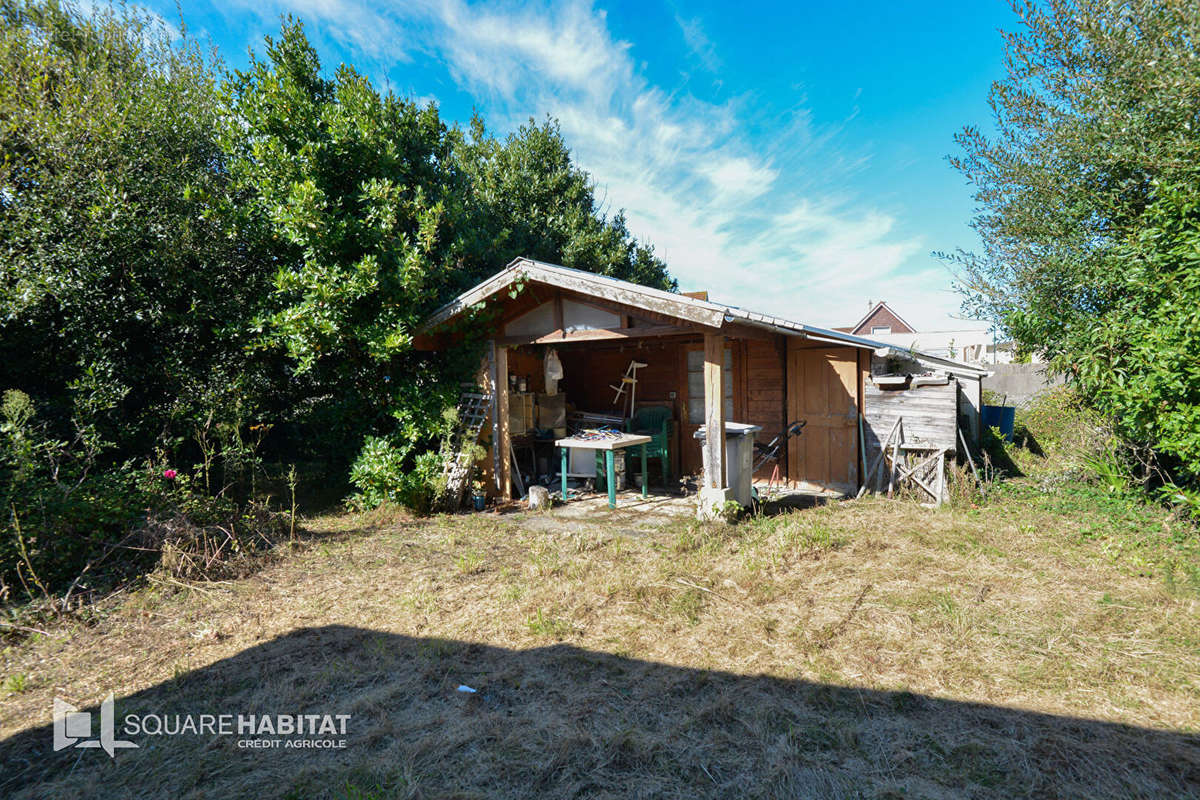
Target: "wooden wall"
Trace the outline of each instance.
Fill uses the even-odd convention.
[[[636,345],[627,345],[623,348],[607,346],[564,348],[558,350],[564,373],[560,386],[578,410],[609,414],[623,414],[623,405],[613,404],[615,392],[610,386],[619,384],[630,362],[635,360],[648,365],[638,370],[637,398],[639,405],[643,402],[668,405],[681,403],[678,364],[680,357],[680,344],[676,341],[649,342],[639,349]],[[677,397],[673,402],[669,396],[670,392],[676,392]]]
[[[783,432],[786,425],[785,345],[781,337],[773,341],[749,340],[744,341],[744,367],[746,397],[745,410],[746,419],[733,420],[761,426],[763,430],[758,435],[758,441],[766,444]],[[787,476],[787,456],[786,447],[781,450],[779,462],[781,476]],[[773,468],[773,464],[767,464],[756,473],[756,477],[769,478]]]
[[[868,465],[873,463],[897,418],[903,418],[904,442],[922,440],[955,452],[959,397],[959,383],[952,377],[946,385],[930,385],[907,389],[880,389],[869,377],[865,382],[864,434]]]
[[[528,392],[545,392],[545,376],[543,356],[538,348],[530,347],[509,348],[509,374],[528,377]]]

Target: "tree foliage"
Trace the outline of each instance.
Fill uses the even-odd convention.
[[[230,114],[224,137],[236,186],[248,196],[246,223],[269,231],[277,261],[271,310],[257,324],[265,345],[284,349],[308,381],[337,440],[360,445],[367,437],[390,436],[406,451],[426,445],[458,383],[478,365],[479,351],[469,346],[431,358],[413,351],[412,338],[420,321],[436,307],[522,254],[666,288],[674,287],[662,261],[630,235],[620,214],[609,219],[597,205],[590,177],[574,163],[555,123],[528,124],[501,142],[489,135],[477,117],[467,132],[442,120],[436,107],[376,91],[367,79],[345,64],[327,78],[299,22],[286,21],[279,39],[268,39],[265,55],[229,83]],[[379,456],[380,442],[372,438],[371,452]]]
[[[255,364],[242,349],[250,338],[247,322],[266,291],[266,256],[253,238],[232,236],[227,210],[234,204],[215,132],[223,115],[214,64],[190,41],[175,45],[161,26],[127,8],[83,17],[57,5],[6,1],[0,7],[0,153],[0,354],[7,386],[27,391],[62,428],[70,417],[84,416],[123,451],[146,452],[176,423],[235,402],[256,383]]]
[[[323,460],[322,481],[338,486],[353,478],[367,503],[389,499],[427,506],[440,469],[436,449],[458,386],[480,363],[470,340],[452,352],[418,353],[411,346],[417,326],[431,310],[522,254],[665,288],[675,288],[662,262],[597,202],[591,179],[573,160],[555,122],[531,123],[499,141],[475,118],[466,129],[442,120],[438,108],[379,91],[349,65],[325,74],[299,23],[289,20],[244,71],[228,75],[217,58],[133,6],[98,6],[87,14],[55,0],[0,0],[0,391],[6,392],[0,422],[0,601],[17,584],[30,594],[35,571],[49,583],[64,582],[136,525],[148,525],[148,508],[168,497],[172,508],[236,518],[240,502],[254,504],[262,464],[298,458]]]
[[[974,184],[980,211],[974,224],[982,239],[983,251],[956,256],[969,306],[999,321],[1022,347],[1048,356],[1054,369],[1072,375],[1083,395],[1105,413],[1136,443],[1153,447],[1172,470],[1189,479],[1200,477],[1200,433],[1196,413],[1200,382],[1188,353],[1195,353],[1195,317],[1200,298],[1196,275],[1195,203],[1200,193],[1200,14],[1188,0],[1051,0],[1016,5],[1023,28],[1005,35],[1008,76],[993,86],[989,100],[995,116],[995,134],[968,127],[956,138],[964,153],[951,161]]]

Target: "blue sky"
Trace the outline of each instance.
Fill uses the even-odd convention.
[[[470,3],[463,0],[372,2],[356,0],[182,0],[182,16],[192,34],[215,44],[230,67],[244,67],[249,47],[262,51],[262,36],[278,31],[281,13],[301,17],[327,68],[350,62],[381,86],[423,101],[435,100],[448,120],[465,122],[477,108],[495,133],[504,134],[529,118],[556,117],[578,161],[592,174],[608,210],[624,209],[634,233],[655,246],[685,290],[706,289],[717,299],[819,325],[850,325],[866,312],[870,300],[885,299],[921,330],[976,327],[949,316],[960,311],[950,272],[931,252],[975,247],[970,189],[944,158],[956,150],[951,136],[966,123],[988,128],[987,89],[1003,72],[1000,30],[1015,28],[1015,19],[1004,0],[910,3],[872,2],[743,4],[663,2]],[[145,4],[176,26],[181,16],[174,0],[150,0]]]

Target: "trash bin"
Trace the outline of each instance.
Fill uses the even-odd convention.
[[[1011,443],[1014,437],[1015,421],[1015,407],[988,405],[984,404],[981,409],[981,422],[985,428],[998,428],[1006,441]]]
[[[742,423],[725,422],[726,450],[726,485],[731,491],[733,500],[748,508],[752,503],[753,495],[752,483],[753,469],[753,446],[756,433],[762,430],[761,426]],[[693,436],[700,441],[704,455],[704,469],[706,476],[710,472],[708,462],[708,452],[704,445],[707,435],[706,426],[701,426]]]

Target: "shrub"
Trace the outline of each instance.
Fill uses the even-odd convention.
[[[55,439],[30,398],[18,390],[8,390],[0,404],[0,496],[4,510],[0,533],[0,602],[48,601],[56,609],[85,592],[120,582],[160,565],[179,578],[212,578],[242,573],[256,554],[268,549],[289,533],[288,516],[252,499],[242,502],[220,492],[212,496],[203,489],[204,480],[167,465],[162,458],[135,467],[132,463],[105,466],[101,458],[108,447],[89,426],[75,422],[76,435],[70,441]],[[225,457],[219,449],[213,457]]]
[[[352,506],[359,508],[374,508],[388,501],[396,502],[422,514],[431,511],[445,491],[446,486],[442,471],[442,458],[438,451],[428,451],[415,456],[410,467],[406,466],[412,447],[399,445],[386,437],[369,437],[351,469],[351,481],[360,490],[350,501]]]
[[[15,599],[46,594],[77,577],[91,558],[122,537],[151,504],[144,482],[129,465],[101,469],[96,459],[105,446],[88,426],[75,422],[76,435],[70,441],[53,439],[30,398],[18,390],[5,391],[0,412],[0,496],[4,509],[4,521],[0,529],[0,600],[12,597],[16,587],[22,592]]]

